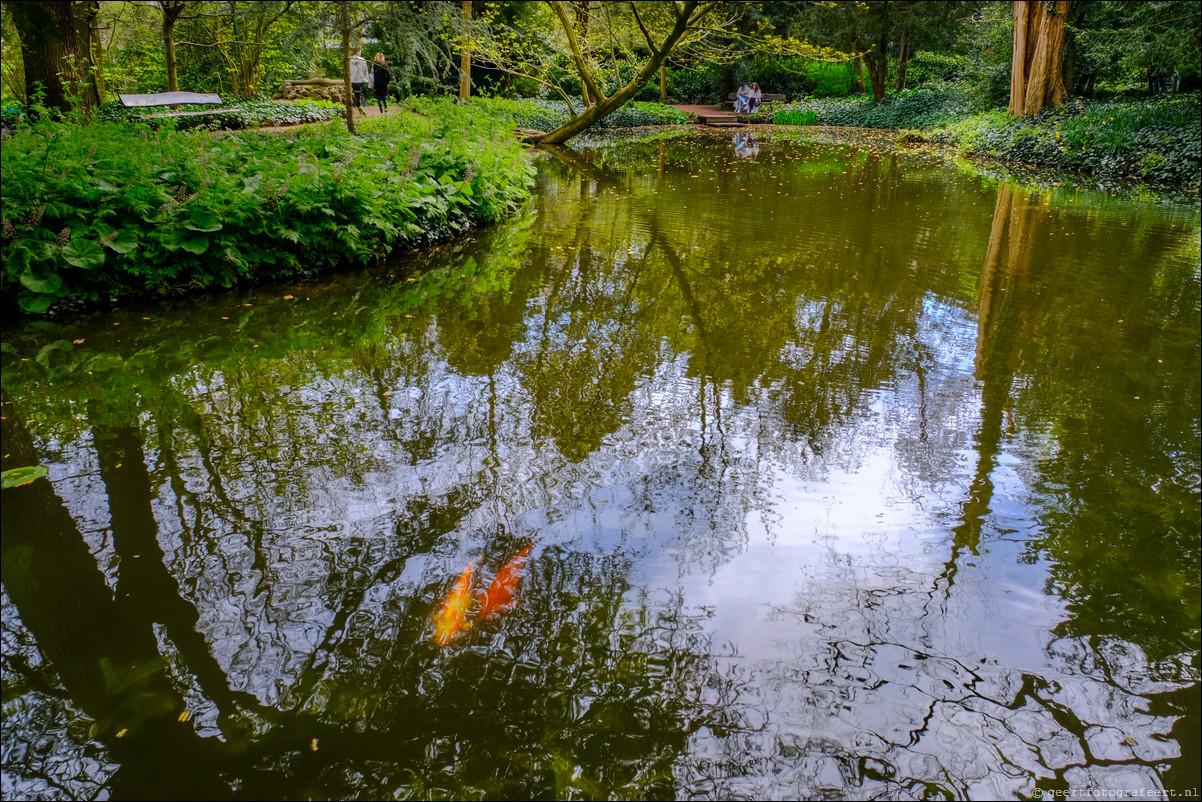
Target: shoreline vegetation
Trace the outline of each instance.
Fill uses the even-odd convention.
[[[391,253],[414,249],[505,218],[529,197],[534,172],[514,129],[550,130],[569,117],[565,102],[479,98],[465,104],[454,99],[416,96],[403,101],[401,114],[362,120],[355,136],[338,123],[339,107],[326,103],[252,103],[223,119],[220,136],[204,125],[187,130],[130,120],[127,113],[106,107],[91,125],[46,121],[17,128],[3,147],[4,298],[7,309],[32,314],[139,297],[183,294],[213,288],[315,275],[329,269],[369,264]],[[934,143],[1015,166],[1056,169],[1109,178],[1130,178],[1198,193],[1202,125],[1199,93],[1139,101],[1070,101],[1027,119],[998,110],[974,113],[960,93],[917,90],[883,98],[809,99],[780,106],[751,120],[783,126],[839,126],[896,130],[898,144]],[[600,130],[688,123],[688,115],[664,104],[633,102],[606,119]],[[321,122],[281,133],[251,127]]]

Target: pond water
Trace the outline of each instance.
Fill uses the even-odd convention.
[[[44,463],[49,477],[3,493],[3,798],[1020,798],[1057,790],[1197,791],[1199,783],[1199,208],[1149,203],[1068,185],[1032,190],[878,144],[761,134],[758,142],[709,137],[622,143],[542,157],[536,198],[519,221],[363,273],[27,326],[4,335],[4,466]],[[470,579],[466,619],[435,637],[435,617],[460,576]],[[512,603],[485,617],[473,603],[499,572]]]

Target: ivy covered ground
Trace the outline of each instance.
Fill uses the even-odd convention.
[[[1088,100],[1073,98],[1060,108],[1047,108],[1033,118],[1012,117],[1003,109],[975,113],[968,98],[958,92],[918,90],[891,95],[879,101],[868,99],[809,99],[778,108],[764,121],[787,125],[827,125],[898,129],[906,141],[928,141],[952,145],[965,154],[997,158],[1009,162],[1056,168],[1109,177],[1132,177],[1148,182],[1198,188],[1200,177],[1200,154],[1202,150],[1202,95],[1195,93],[1135,100]]]

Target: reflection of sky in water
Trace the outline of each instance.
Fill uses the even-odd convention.
[[[822,795],[913,797],[933,793],[986,798],[1033,794],[1036,780],[1100,787],[1160,787],[1158,771],[1179,754],[1171,715],[1151,712],[1148,698],[1195,682],[1188,656],[1154,660],[1123,638],[1074,635],[1070,605],[1053,592],[1055,563],[1031,544],[1045,535],[1044,465],[1061,455],[1057,422],[1025,425],[1012,403],[988,412],[979,375],[978,315],[952,263],[980,264],[990,214],[948,201],[942,176],[925,187],[976,232],[968,243],[928,222],[917,224],[904,263],[875,256],[908,226],[899,211],[870,236],[832,213],[813,222],[809,236],[838,250],[871,236],[870,259],[818,270],[809,251],[795,263],[748,263],[765,274],[740,286],[738,270],[705,272],[732,257],[701,241],[676,245],[679,265],[661,256],[664,221],[691,216],[671,205],[662,218],[622,218],[626,207],[594,198],[603,184],[551,179],[535,230],[548,242],[576,242],[577,254],[531,245],[507,305],[489,301],[468,315],[448,302],[414,329],[367,344],[348,361],[294,370],[309,354],[229,372],[201,363],[172,381],[201,422],[186,424],[157,409],[140,417],[165,562],[200,615],[197,625],[234,690],[251,692],[262,704],[367,722],[456,679],[457,658],[534,673],[555,661],[523,638],[531,630],[564,636],[563,651],[621,657],[622,627],[652,621],[632,643],[668,663],[692,656],[705,668],[682,674],[654,665],[646,686],[673,680],[695,707],[671,770],[677,796],[804,798]],[[470,559],[496,564],[529,539],[535,543],[524,611],[432,658],[415,645],[447,584]],[[53,444],[52,480],[111,588],[120,566],[91,438]],[[216,709],[180,667],[177,675],[204,738],[221,733]],[[481,732],[429,746],[439,761],[459,742],[491,750],[493,733]],[[613,601],[620,608],[607,626],[579,634],[580,619]],[[698,321],[689,315],[696,296],[729,318]],[[816,197],[843,172],[789,188]],[[6,651],[23,649],[20,626],[6,624]],[[598,694],[589,691],[566,702],[587,710]],[[1011,367],[1015,388],[1040,380]],[[499,356],[480,343],[493,336],[506,342]],[[699,216],[715,199],[688,195]],[[162,654],[175,652],[170,638],[156,630]],[[504,338],[487,328],[495,318],[510,326]],[[587,748],[560,744],[571,762]],[[979,187],[952,191],[981,203]]]

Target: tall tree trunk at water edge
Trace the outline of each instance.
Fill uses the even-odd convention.
[[[465,40],[461,53],[459,97],[462,101],[470,98],[471,90],[471,49],[469,40]],[[470,22],[472,13],[472,0],[462,0],[462,12],[464,20]]]
[[[85,79],[81,71],[87,65],[87,59],[79,44],[71,2],[67,0],[6,0],[5,5],[12,11],[14,23],[18,31],[24,65],[27,98],[32,99],[36,84],[40,85],[44,94],[44,106],[66,112],[70,110],[68,98]],[[92,99],[91,93],[85,91],[80,98],[84,111],[90,111]]]
[[[1033,116],[1046,106],[1058,106],[1063,104],[1066,93],[1063,69],[1063,54],[1066,31],[1065,23],[1071,4],[1068,0],[1049,2],[1030,0],[1015,0],[1014,5],[1014,46],[1009,110],[1012,115]]]

